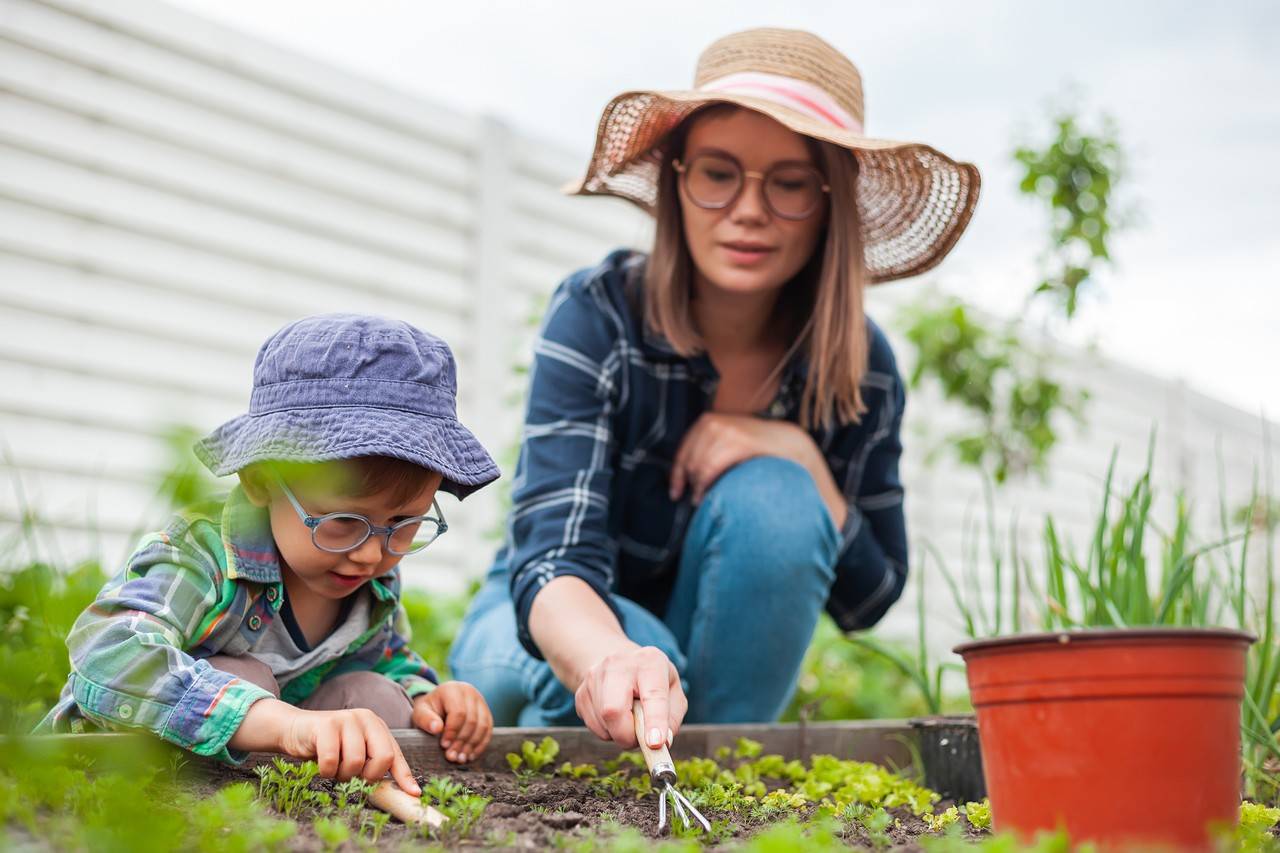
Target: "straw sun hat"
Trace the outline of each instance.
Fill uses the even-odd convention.
[[[808,137],[843,147],[853,152],[858,164],[856,193],[863,226],[866,264],[871,283],[913,276],[938,264],[953,246],[969,222],[979,194],[980,177],[975,165],[955,161],[928,145],[865,137],[862,80],[855,65],[819,37],[803,31],[767,28],[732,34],[715,42],[700,55],[692,91],[627,91],[610,101],[600,120],[594,152],[585,178],[565,189],[570,194],[619,196],[653,213],[662,156],[660,146],[670,131],[697,109],[712,103],[730,103],[755,110]]]

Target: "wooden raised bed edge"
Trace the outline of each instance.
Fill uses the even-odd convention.
[[[671,752],[675,758],[712,757],[721,745],[732,749],[740,736],[761,742],[764,754],[777,753],[788,759],[806,759],[815,754],[827,754],[900,768],[911,765],[917,736],[909,722],[895,720],[806,723],[709,725],[693,724],[683,727]],[[505,757],[508,752],[519,752],[522,741],[538,741],[549,735],[561,745],[557,762],[598,763],[617,757],[621,750],[613,743],[600,740],[583,727],[496,728],[486,752],[466,768],[483,771],[510,771]],[[53,750],[74,749],[88,755],[130,754],[140,743],[153,740],[147,735],[125,732],[117,733],[28,735],[0,737],[0,745],[13,744],[39,752],[43,746]],[[460,767],[445,760],[436,736],[414,729],[392,729],[410,765],[418,772],[437,773]],[[252,765],[273,759],[271,753],[252,753],[246,763]]]
[[[958,775],[963,780],[955,790],[938,790],[945,798],[980,799],[981,765],[948,749],[942,754],[929,743],[935,729],[934,720],[860,720],[854,721],[760,724],[693,724],[683,727],[672,750],[674,758],[713,757],[720,747],[734,748],[739,737],[761,742],[763,754],[780,754],[786,759],[806,760],[816,754],[828,754],[843,759],[871,762],[894,769],[905,769],[925,757],[926,785],[932,779],[938,788],[948,788]],[[619,755],[617,745],[600,740],[583,727],[523,728],[496,728],[488,749],[478,760],[465,766],[471,770],[509,772],[506,753],[519,753],[522,741],[538,741],[549,735],[561,746],[557,762],[600,764]],[[19,740],[25,748],[72,748],[90,755],[133,752],[144,735],[128,733],[99,733],[79,735],[49,735],[0,738],[0,745]],[[461,768],[444,760],[436,737],[415,729],[397,729],[392,731],[412,768],[419,774],[437,775]],[[976,755],[976,732],[971,718],[941,720],[942,724],[972,727],[974,750]],[[252,753],[245,764],[251,767],[276,757],[269,753]],[[966,767],[946,766],[958,761]]]

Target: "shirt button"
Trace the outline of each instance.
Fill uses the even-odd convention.
[[[133,714],[133,709],[131,705],[127,704],[123,704],[118,707],[117,712],[120,718],[127,720],[131,718]]]
[[[782,401],[775,401],[770,408],[770,413],[775,417],[780,418],[784,416],[786,412],[786,407]]]
[[[266,592],[266,596],[268,600],[274,602],[278,596],[278,592],[276,587],[272,586],[267,588]]]
[[[254,631],[258,630],[261,626],[262,622],[261,618],[256,613],[249,618],[248,623],[250,629]]]

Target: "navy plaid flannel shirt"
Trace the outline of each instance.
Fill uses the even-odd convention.
[[[684,434],[711,405],[718,376],[705,353],[688,359],[676,353],[662,337],[645,328],[636,300],[646,255],[618,249],[596,267],[574,273],[554,291],[535,346],[525,423],[505,541],[495,559],[494,571],[508,571],[521,644],[536,657],[542,658],[528,631],[529,611],[538,591],[556,576],[576,576],[610,602],[609,592],[620,594],[661,615],[671,592],[692,507],[687,495],[675,503],[668,496],[669,467]],[[906,394],[888,340],[869,318],[869,366],[862,388],[867,410],[860,422],[810,431],[848,500],[849,509],[827,611],[844,631],[864,629],[878,621],[902,592],[907,572],[907,548],[902,489],[899,478],[900,429]],[[761,416],[797,421],[805,373],[801,358],[788,365],[775,400]]]

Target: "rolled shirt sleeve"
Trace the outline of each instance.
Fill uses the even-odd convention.
[[[183,650],[193,645],[194,635],[218,601],[222,577],[216,561],[171,545],[166,534],[156,534],[143,543],[122,572],[105,586],[93,604],[79,616],[67,638],[72,670],[69,689],[85,718],[104,726],[142,728],[195,753],[233,762],[243,758],[226,747],[254,702],[272,695],[266,690],[195,659]]]

